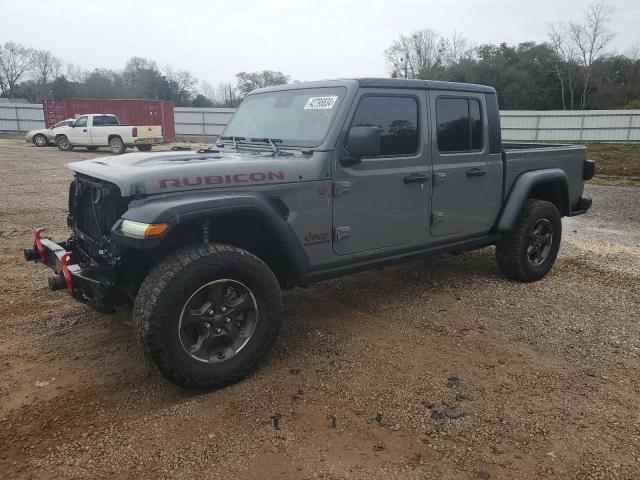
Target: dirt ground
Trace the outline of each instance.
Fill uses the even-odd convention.
[[[640,479],[640,188],[589,185],[586,190],[595,200],[589,215],[564,220],[564,242],[558,262],[548,277],[531,285],[508,281],[498,272],[492,247],[465,254],[433,257],[285,292],[285,326],[273,354],[253,376],[234,386],[213,393],[196,395],[179,390],[142,362],[131,340],[130,309],[106,317],[70,300],[65,292],[47,292],[45,267],[25,263],[20,250],[32,241],[32,228],[46,225],[51,236],[64,239],[67,188],[72,176],[64,163],[106,154],[32,147],[18,140],[0,140],[0,478],[48,478],[355,479],[489,479],[551,478]]]

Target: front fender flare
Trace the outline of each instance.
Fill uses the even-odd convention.
[[[517,177],[505,201],[505,204],[499,217],[496,226],[496,230],[500,232],[504,232],[512,230],[519,216],[523,206],[535,186],[544,183],[557,181],[562,182],[565,188],[568,188],[568,184],[566,172],[558,168],[551,168],[526,172]]]
[[[290,256],[298,275],[304,275],[309,269],[309,261],[303,248],[286,219],[286,213],[278,209],[275,203],[259,192],[246,193],[228,192],[214,194],[198,192],[175,195],[168,195],[138,202],[133,202],[129,205],[129,209],[122,215],[121,219],[145,223],[170,223],[170,228],[167,234],[176,226],[182,223],[200,219],[209,218],[218,214],[239,213],[250,211],[260,214],[274,230]],[[162,243],[164,235],[147,239],[135,239],[124,236],[117,231],[120,220],[114,226],[111,232],[111,237],[115,243],[132,248],[156,247]]]

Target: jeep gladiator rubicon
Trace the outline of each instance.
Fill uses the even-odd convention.
[[[127,147],[135,147],[141,151],[150,151],[153,145],[164,143],[161,126],[153,125],[135,126],[121,125],[117,117],[111,114],[91,114],[80,116],[73,122],[66,126],[57,128],[55,134],[55,143],[60,150],[69,151],[78,146],[85,147],[90,151],[96,151],[99,147],[106,146],[116,155],[124,153]]]
[[[51,290],[66,289],[72,297],[107,313],[118,304],[133,301],[133,321],[136,338],[162,374],[181,387],[203,390],[229,384],[249,373],[272,346],[280,326],[281,290],[399,261],[413,256],[470,250],[496,244],[497,263],[508,278],[528,282],[540,279],[553,267],[561,241],[561,217],[583,214],[592,202],[582,195],[584,182],[594,174],[594,163],[587,160],[584,145],[502,144],[496,90],[486,86],[434,81],[387,79],[357,79],[302,83],[256,90],[245,98],[215,147],[194,151],[180,149],[159,153],[141,153],[69,163],[76,176],[69,189],[68,240],[56,243],[36,230],[34,245],[24,251],[26,259],[43,262],[56,272],[49,280]]]

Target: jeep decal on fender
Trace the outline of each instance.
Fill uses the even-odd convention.
[[[187,178],[159,179],[160,188],[187,187],[206,185],[235,184],[269,181],[280,180],[284,180],[285,177],[283,172],[254,172],[250,173],[242,173],[230,175],[216,175],[202,176]]]

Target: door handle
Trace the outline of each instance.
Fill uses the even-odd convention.
[[[476,167],[470,169],[466,171],[466,176],[469,177],[482,176],[486,174],[487,173],[485,169]]]
[[[404,177],[404,182],[405,184],[416,183],[424,183],[428,181],[430,177],[426,174],[414,173]]]
[[[83,132],[87,132],[87,129],[83,129]]]

